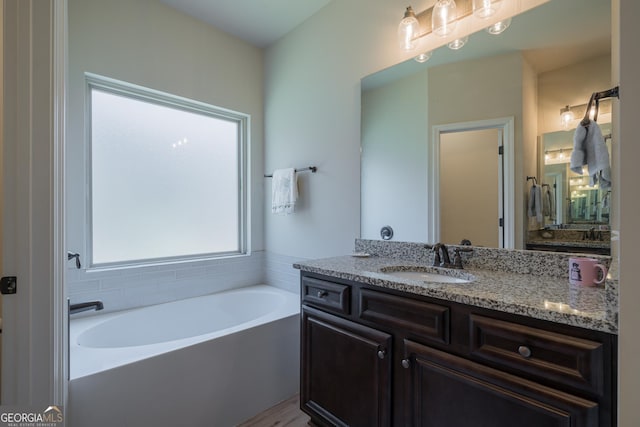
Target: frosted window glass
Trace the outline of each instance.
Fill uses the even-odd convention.
[[[241,250],[240,174],[241,170],[240,145],[240,122],[125,96],[91,88],[91,166],[92,264],[117,263],[151,259],[237,252]]]

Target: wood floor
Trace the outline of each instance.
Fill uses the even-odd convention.
[[[309,417],[299,409],[299,394],[289,399],[280,403],[273,407],[238,425],[237,427],[270,427],[274,426],[281,427],[308,427]]]

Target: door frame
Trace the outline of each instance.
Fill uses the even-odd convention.
[[[2,77],[5,83],[4,116],[9,119],[4,123],[3,148],[4,153],[3,166],[3,275],[17,276],[17,294],[3,297],[3,316],[2,383],[2,403],[12,405],[67,405],[68,352],[67,315],[64,282],[66,266],[65,241],[64,142],[65,137],[67,0],[4,0],[3,50],[4,64]]]
[[[503,159],[502,176],[503,200],[499,200],[503,213],[503,237],[501,247],[511,249],[515,248],[515,160],[514,149],[515,145],[514,128],[514,116],[492,119],[436,125],[432,125],[432,136],[429,150],[430,172],[428,176],[427,191],[428,211],[427,228],[427,241],[435,243],[440,241],[440,151],[441,135],[445,133],[490,129],[499,129],[503,136]]]

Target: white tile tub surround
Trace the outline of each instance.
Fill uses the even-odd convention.
[[[118,311],[138,307],[162,303],[261,283],[265,283],[265,252],[257,251],[250,255],[215,259],[115,269],[106,269],[89,271],[82,269],[68,268],[67,273],[67,294],[72,304],[85,301],[99,300],[104,303],[104,312]],[[91,315],[91,311],[76,316]]]
[[[299,271],[293,267],[293,264],[306,260],[305,258],[296,257],[278,254],[271,252],[265,252],[265,282],[269,285],[295,293],[299,293],[300,283],[300,275]]]

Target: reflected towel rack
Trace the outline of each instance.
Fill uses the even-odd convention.
[[[527,176],[526,179],[527,181],[532,180],[533,180],[535,186],[536,185],[538,184],[537,179],[535,176]]]
[[[309,167],[297,169],[296,167],[295,172],[310,171],[313,173],[316,173],[317,169],[317,167],[315,166],[309,166]],[[264,177],[267,178],[272,178],[273,176],[273,174],[267,175],[265,173]]]
[[[593,120],[597,122],[597,118],[599,107],[599,100],[607,98],[619,98],[619,85],[610,89],[604,91],[596,92],[592,93],[592,94],[587,105],[587,108],[583,120],[580,122],[582,126],[588,126],[591,120],[590,117],[592,106],[595,102],[595,110]]]

